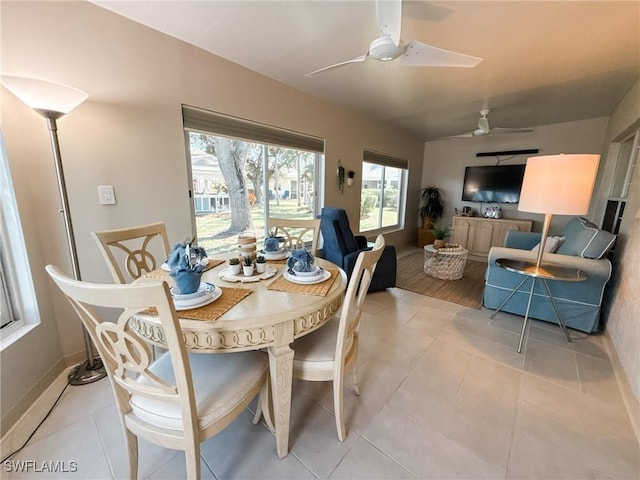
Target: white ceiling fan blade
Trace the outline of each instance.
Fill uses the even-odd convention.
[[[502,134],[523,133],[531,133],[535,131],[532,129],[528,129],[508,128],[495,127],[491,130],[491,134]]]
[[[431,46],[414,40],[408,44],[400,61],[400,66],[421,66],[444,67],[455,67],[472,68],[478,65],[484,59]]]
[[[470,133],[455,135],[443,137],[438,138],[440,139],[444,139],[461,138],[469,138],[474,136],[474,132],[468,132]]]
[[[305,74],[306,77],[311,77],[319,73],[340,67],[348,64],[362,62],[366,60],[368,54],[364,54],[353,59],[335,64],[325,67],[309,73]]]
[[[381,33],[390,37],[397,46],[400,42],[402,15],[402,0],[376,0],[376,16],[379,29]]]

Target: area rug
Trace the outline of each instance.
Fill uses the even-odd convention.
[[[484,284],[484,274],[487,266],[486,262],[467,260],[463,276],[460,280],[440,280],[429,276],[424,273],[424,251],[418,251],[399,258],[397,270],[397,287],[406,290],[476,309],[481,308],[481,301]]]

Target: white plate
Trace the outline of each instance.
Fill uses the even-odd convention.
[[[295,274],[295,275],[290,274],[287,269],[287,274],[288,272],[291,276],[300,277],[317,277],[317,276],[322,274],[323,271],[324,270],[317,266],[314,266],[312,271],[306,272],[298,271],[294,266],[293,270]]]
[[[261,256],[265,256],[263,257],[267,260],[279,260],[287,258],[290,254],[289,252],[284,250],[280,250],[275,252],[267,252],[263,250],[261,250],[257,253]]]
[[[323,270],[321,276],[307,277],[301,277],[291,276],[286,270],[283,275],[285,279],[293,283],[300,284],[314,284],[321,283],[327,280],[331,277],[331,272],[327,271],[328,270]]]
[[[170,291],[174,299],[180,301],[193,299],[201,297],[212,291],[212,285],[208,283],[202,282],[197,291],[189,294],[182,294],[177,286],[171,287]]]
[[[206,293],[204,296],[197,298],[193,300],[185,301],[181,301],[174,298],[174,304],[177,311],[179,311],[197,308],[207,305],[218,299],[222,295],[222,290],[218,287],[212,284],[208,284],[211,288],[210,292]]]
[[[165,262],[159,267],[163,270],[169,272],[171,271],[171,267]],[[207,266],[209,262],[209,259],[205,257],[200,261],[200,265],[205,266]]]

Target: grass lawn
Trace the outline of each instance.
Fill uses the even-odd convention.
[[[218,253],[234,252],[238,247],[237,240],[238,232],[228,232],[231,219],[230,212],[219,213],[200,215],[196,215],[196,225],[198,241],[198,245],[204,247],[210,257]],[[271,201],[269,205],[270,217],[277,217],[299,219],[313,219],[313,212],[305,205],[298,206],[297,200],[281,200],[278,206],[275,201]],[[265,225],[264,206],[256,203],[251,209],[253,227],[247,231],[256,235],[258,250],[262,247],[265,236]]]

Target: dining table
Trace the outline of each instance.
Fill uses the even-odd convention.
[[[347,277],[344,271],[329,261],[317,258],[314,263],[325,271],[325,276],[331,276],[323,282],[311,285],[293,283],[284,278],[287,267],[285,262],[267,262],[268,273],[258,279],[227,275],[229,266],[225,259],[209,259],[217,265],[203,273],[202,282],[213,284],[221,289],[221,296],[211,304],[227,310],[217,312],[214,318],[199,318],[199,310],[204,311],[206,307],[177,312],[186,347],[189,352],[221,354],[265,349],[268,354],[271,386],[272,416],[266,423],[272,422],[275,433],[277,454],[281,459],[288,454],[288,449],[294,351],[292,347],[294,340],[322,327],[337,313],[342,304],[347,284]],[[166,348],[160,320],[155,314],[139,313],[130,322],[130,328],[152,345],[162,348]],[[158,270],[139,278],[136,282],[165,280],[171,285],[172,279],[167,272]]]

